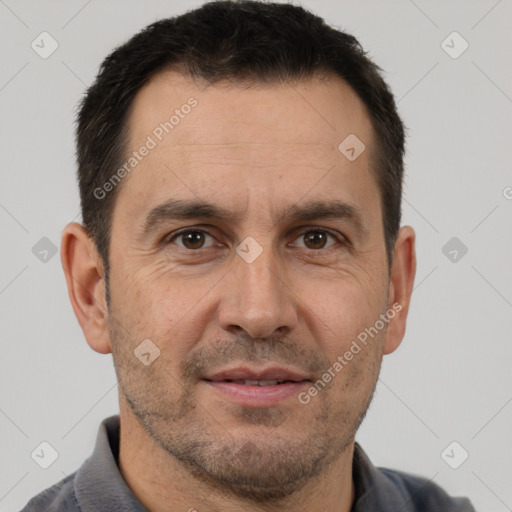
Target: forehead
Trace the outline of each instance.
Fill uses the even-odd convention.
[[[132,152],[144,147],[150,148],[127,175],[117,199],[136,216],[171,197],[206,195],[225,203],[230,192],[243,188],[228,200],[245,206],[260,193],[266,195],[266,206],[277,194],[281,201],[288,196],[292,203],[318,182],[317,191],[342,190],[369,189],[375,192],[375,184],[370,172],[371,159],[373,152],[372,126],[364,105],[350,86],[337,77],[315,78],[292,85],[264,84],[249,87],[223,82],[212,85],[195,82],[173,70],[156,74],[135,96],[128,119],[129,137],[128,158]],[[356,161],[350,161],[337,148],[347,137],[355,135],[367,148]]]
[[[312,78],[292,85],[285,85],[277,83],[246,85],[223,81],[213,84],[195,81],[175,71],[165,71],[157,74],[138,92],[133,102],[128,122],[132,142],[140,140],[176,113],[178,118],[173,119],[171,124],[175,123],[170,134],[175,144],[184,141],[191,143],[221,143],[246,142],[271,144],[280,143],[329,144],[335,142],[349,129],[356,131],[364,138],[371,134],[371,124],[364,105],[355,92],[345,81],[333,75]],[[198,102],[185,124],[179,110],[185,108],[192,97]],[[223,130],[217,130],[216,122],[223,122]],[[303,123],[291,125],[296,119],[303,119]]]

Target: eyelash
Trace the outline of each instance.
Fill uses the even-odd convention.
[[[339,245],[348,245],[348,240],[341,235],[338,236],[334,233],[321,227],[311,227],[299,233],[295,240],[309,233],[325,233],[333,238]],[[215,237],[203,229],[195,228],[187,228],[170,235],[164,239],[164,244],[167,245],[173,243],[176,239],[189,233],[202,233],[215,238]],[[313,252],[317,252],[326,251],[335,247],[336,244],[330,245],[332,246],[316,249],[300,248],[300,249]],[[190,252],[198,252],[202,250],[210,248],[211,247],[201,247],[197,249],[189,249],[185,247],[179,246],[180,248]]]

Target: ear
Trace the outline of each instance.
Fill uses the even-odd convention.
[[[61,260],[65,275],[70,300],[75,314],[90,347],[97,352],[104,354],[111,352],[110,338],[108,332],[108,313],[106,304],[103,265],[95,244],[83,226],[77,223],[69,223],[63,231],[61,246]]]
[[[384,354],[389,354],[398,348],[404,336],[406,327],[406,322],[414,281],[416,270],[415,239],[415,231],[409,226],[404,226],[399,231],[393,254],[393,259],[391,271],[388,311],[394,311],[395,315],[390,320],[388,325],[384,347]]]

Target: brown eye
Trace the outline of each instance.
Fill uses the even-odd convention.
[[[176,244],[186,249],[195,250],[199,249],[204,248],[205,241],[208,237],[213,240],[212,236],[205,232],[200,230],[187,230],[177,234],[169,242],[173,242],[176,240],[181,240],[181,244]]]
[[[313,250],[324,249],[333,245],[337,242],[336,238],[329,232],[322,230],[311,230],[301,234],[298,238],[298,240],[304,240],[304,248]],[[329,237],[335,241],[330,246],[326,246]]]

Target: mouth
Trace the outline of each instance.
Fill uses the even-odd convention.
[[[281,384],[301,382],[303,381],[283,380],[246,380],[242,379],[234,380],[229,379],[223,380],[217,380],[203,379],[209,382],[231,382],[236,384],[240,384],[248,386],[259,386],[263,387],[268,386],[283,385]]]
[[[282,367],[274,367],[263,369],[257,369],[245,367],[236,367],[207,375],[202,380],[212,391],[231,401],[235,401],[240,405],[251,407],[267,407],[278,404],[291,397],[296,396],[304,387],[312,383],[311,378],[302,372]]]

